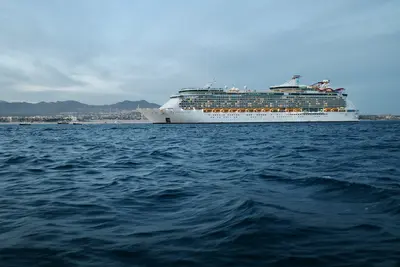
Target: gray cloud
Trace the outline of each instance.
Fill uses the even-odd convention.
[[[33,65],[35,69],[35,72],[31,78],[31,82],[39,85],[46,86],[52,88],[62,87],[75,86],[84,86],[86,83],[79,81],[75,80],[54,67],[46,64],[39,61],[33,61]]]
[[[144,99],[161,104],[181,87],[203,85],[215,77],[219,86],[229,85],[244,86],[257,89],[266,89],[271,85],[284,82],[293,74],[302,74],[304,83],[311,83],[324,78],[332,79],[333,86],[345,87],[354,103],[365,113],[400,113],[398,106],[393,99],[400,97],[400,93],[394,89],[400,66],[397,46],[400,40],[399,3],[391,0],[371,2],[360,0],[315,1],[311,0],[297,1],[293,0],[277,1],[256,0],[246,3],[242,1],[210,0],[198,2],[178,0],[145,2],[124,0],[116,1],[55,1],[37,0],[0,2],[0,89],[3,100],[48,101],[72,99],[90,103],[108,103],[126,99]]]

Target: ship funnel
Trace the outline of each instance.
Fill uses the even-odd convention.
[[[299,75],[293,75],[292,80],[294,80],[296,85],[299,85],[299,80],[301,76]]]

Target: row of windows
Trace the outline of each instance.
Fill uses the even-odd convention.
[[[316,97],[312,98],[308,97],[283,97],[263,98],[249,97],[237,98],[233,98],[213,97],[186,97],[181,99],[184,101],[254,101],[275,101],[284,100],[297,101],[318,100],[343,100],[343,98],[335,97]]]
[[[239,115],[240,114],[224,113],[208,113],[207,115],[211,116],[226,117],[238,117]],[[326,113],[291,113],[293,114],[283,115],[278,115],[281,116],[285,116],[302,115],[322,115],[326,115]],[[272,114],[268,113],[259,113],[255,114],[244,114],[247,116],[269,116]],[[278,114],[273,114],[274,116]]]
[[[314,108],[335,107],[346,106],[345,101],[341,100],[330,100],[328,101],[285,101],[263,102],[247,102],[241,101],[229,102],[225,101],[225,102],[220,101],[206,102],[195,101],[191,102],[183,101],[179,103],[180,107],[185,108],[246,108],[261,108],[268,107],[272,108],[276,107],[287,108]]]
[[[244,92],[238,93],[229,93],[218,90],[211,91],[207,90],[190,91],[186,91],[182,90],[184,91],[179,91],[179,94],[184,95],[207,95],[214,96],[212,95],[223,96],[235,97],[250,96],[258,96],[256,97],[265,96],[281,96],[286,94],[282,92],[262,92],[242,93]],[[323,95],[332,96],[336,96],[339,94],[335,93],[316,93],[294,92],[290,92],[285,95],[306,96],[319,96]]]
[[[301,99],[284,99],[281,98],[277,99],[272,99],[268,100],[262,99],[182,99],[183,102],[244,102],[242,101],[251,102],[272,102],[276,101],[289,102],[306,102],[325,101],[344,101],[344,99],[337,98],[325,99],[315,99],[317,98],[310,99],[312,98],[306,99],[307,98]]]
[[[344,101],[344,98],[330,97],[308,98],[287,98],[283,97],[273,98],[224,98],[213,98],[207,97],[203,98],[199,97],[193,98],[188,97],[186,98],[182,98],[182,101],[193,102],[208,102],[223,101],[228,102],[237,101],[235,102],[241,101],[262,102],[283,101],[336,101]]]

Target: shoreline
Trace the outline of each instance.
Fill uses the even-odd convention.
[[[125,120],[117,121],[117,122],[113,120],[97,120],[93,121],[82,121],[76,122],[79,124],[73,124],[73,122],[71,122],[64,124],[58,124],[58,122],[0,122],[0,125],[18,125],[23,126],[25,125],[19,125],[23,123],[27,123],[29,124],[25,126],[31,125],[72,125],[76,126],[83,125],[99,125],[103,124],[108,125],[129,124],[152,124],[152,122],[147,120],[146,121],[140,120]],[[360,119],[359,122],[376,121],[398,121],[400,120],[390,119]]]
[[[96,120],[92,121],[78,121],[74,123],[80,123],[75,125],[81,125],[100,124],[111,124],[115,125],[122,124],[148,124],[152,123],[150,121],[138,120],[122,120],[118,121],[112,120]],[[18,125],[22,123],[28,123],[31,125],[73,125],[74,122],[70,122],[67,124],[58,124],[58,122],[32,122],[23,121],[19,122],[0,122],[0,125]]]

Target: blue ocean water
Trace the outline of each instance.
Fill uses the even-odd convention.
[[[265,266],[400,266],[400,122],[361,122],[357,123],[328,123],[233,125],[151,125],[147,124],[115,125],[0,125],[0,266]]]

